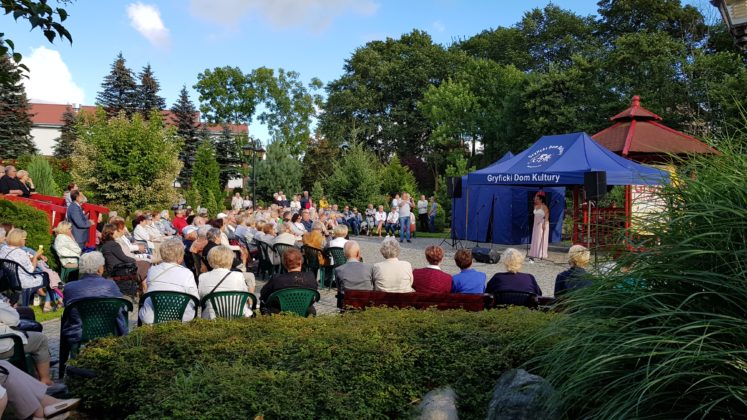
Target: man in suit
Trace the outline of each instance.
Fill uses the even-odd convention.
[[[361,262],[360,247],[356,241],[349,240],[344,247],[344,251],[347,262],[334,270],[337,281],[339,291],[348,289],[357,290],[374,290],[373,275],[373,266]]]
[[[70,194],[72,204],[67,208],[66,217],[68,221],[72,224],[72,234],[81,249],[85,248],[85,245],[88,240],[90,226],[95,225],[95,221],[88,220],[82,208],[82,203],[86,202],[83,194],[78,190],[73,190]]]

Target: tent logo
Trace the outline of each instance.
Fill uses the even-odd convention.
[[[537,150],[529,155],[528,156],[527,168],[539,168],[545,166],[553,159],[557,156],[561,156],[564,151],[564,147],[557,145],[553,145],[551,146],[547,146]]]

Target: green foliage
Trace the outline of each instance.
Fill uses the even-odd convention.
[[[56,140],[56,143],[54,147],[54,157],[63,159],[70,158],[74,150],[76,138],[75,128],[76,124],[76,117],[71,107],[67,106],[62,116],[63,124],[60,130],[61,134]]]
[[[668,208],[643,221],[654,239],[643,244],[645,251],[624,256],[609,274],[595,277],[593,286],[571,294],[567,302],[568,318],[559,318],[546,329],[545,335],[562,334],[564,338],[536,360],[540,371],[559,391],[560,398],[552,403],[561,405],[568,418],[625,418],[655,416],[671,418],[737,418],[747,410],[747,376],[745,372],[747,325],[744,303],[747,299],[747,276],[745,271],[747,231],[747,190],[743,187],[747,171],[747,156],[743,149],[730,150],[722,143],[723,155],[697,158],[682,164],[679,183],[662,190]]]
[[[147,64],[138,76],[140,81],[137,87],[137,108],[145,120],[153,110],[162,111],[166,108],[166,102],[164,98],[159,95],[160,85],[153,72],[150,64]]]
[[[214,142],[216,157],[218,163],[220,167],[220,185],[221,189],[226,188],[229,180],[240,176],[241,154],[241,150],[236,137],[227,124],[224,124],[220,135]]]
[[[238,67],[224,67],[217,67],[212,70],[208,69],[198,75],[198,82],[192,87],[199,93],[200,109],[210,123],[251,123],[258,101],[256,90],[249,76],[244,74]]]
[[[52,168],[52,175],[56,184],[61,190],[65,190],[69,184],[69,183],[73,182],[71,171],[72,167],[72,162],[70,158],[52,158],[48,160]]]
[[[301,183],[304,190],[311,190],[313,185],[319,180],[326,180],[327,177],[332,174],[334,167],[334,162],[341,156],[341,148],[327,139],[317,137],[311,141],[306,151],[302,160],[303,171]]]
[[[446,169],[444,176],[439,178],[438,188],[436,194],[437,203],[443,210],[445,220],[444,224],[448,225],[451,217],[451,199],[448,198],[447,191],[446,178],[451,177],[460,177],[476,170],[476,167],[468,167],[468,161],[462,157],[461,157],[456,160],[454,165],[449,165]]]
[[[50,225],[48,217],[46,213],[31,206],[24,203],[0,200],[0,223],[10,223],[15,227],[25,230],[27,234],[26,246],[37,250],[39,245],[43,245],[47,255],[53,241],[52,235],[50,233]],[[50,266],[53,262],[53,258],[49,258]]]
[[[310,196],[315,203],[318,203],[321,198],[325,196],[325,193],[322,182],[317,180],[313,184],[312,188],[310,191]]]
[[[379,162],[371,152],[365,150],[361,144],[354,144],[335,164],[334,169],[325,186],[328,197],[332,202],[343,203],[363,209],[365,209],[368,203],[373,203],[380,195],[381,181],[379,175]]]
[[[15,65],[7,55],[0,55],[0,77],[4,78],[0,86],[0,159],[14,159],[20,156],[36,154],[37,150],[30,134],[32,123],[29,112],[30,108],[23,83],[21,83],[21,74],[15,71]]]
[[[192,174],[191,186],[196,192],[195,197],[199,197],[199,205],[207,209],[209,213],[213,217],[223,209],[219,200],[222,195],[222,191],[219,178],[220,172],[220,168],[215,155],[215,150],[211,142],[207,139],[203,139],[197,148]]]
[[[126,61],[121,52],[120,52],[111,67],[110,73],[105,78],[101,85],[102,90],[97,94],[96,101],[97,105],[103,107],[106,111],[109,117],[117,116],[123,110],[128,119],[139,110],[139,104],[138,88],[132,70],[126,66]]]
[[[32,158],[30,163],[26,168],[29,173],[30,178],[33,180],[36,192],[44,195],[57,196],[61,196],[62,192],[60,188],[55,182],[52,169],[47,159],[37,156]]]
[[[183,188],[189,187],[192,175],[192,166],[194,163],[197,146],[199,141],[198,132],[199,122],[196,116],[197,111],[189,96],[186,86],[183,86],[180,92],[178,100],[171,109],[173,116],[176,129],[176,135],[180,137],[183,145],[180,152],[179,157],[183,164],[178,180]]]
[[[384,165],[380,171],[381,189],[382,194],[394,196],[396,193],[407,192],[417,198],[418,185],[410,169],[402,165],[398,156],[394,155],[391,159],[388,164]]]
[[[257,164],[256,172],[257,180],[257,196],[268,199],[271,198],[273,193],[282,191],[287,195],[298,193],[301,189],[301,177],[302,171],[301,162],[293,156],[289,148],[284,143],[278,142],[268,144],[266,158]]]
[[[403,418],[411,415],[412,403],[434,387],[450,384],[459,396],[460,419],[484,418],[492,386],[503,370],[520,365],[529,358],[543,351],[549,343],[527,346],[527,337],[552,319],[554,315],[518,309],[480,312],[370,309],[360,313],[312,318],[278,316],[236,320],[194,321],[187,324],[171,323],[137,329],[122,339],[107,338],[87,346],[73,365],[97,371],[98,375],[90,379],[70,379],[69,385],[74,396],[81,397],[93,416],[143,418],[251,418],[255,417],[293,419],[316,418]]]
[[[149,121],[144,121],[139,114],[134,115],[130,121],[123,113],[109,120],[101,107],[95,114],[84,113],[77,128],[79,135],[73,158],[73,177],[83,191],[90,195],[91,201],[105,205],[119,205],[130,211],[143,208],[166,208],[176,202],[177,198],[173,183],[182,167],[178,159],[179,143],[174,135],[173,128],[164,128],[160,112],[152,112]]]
[[[188,189],[184,190],[184,197],[188,205],[192,207],[193,209],[197,209],[201,204],[201,199],[199,191],[197,190],[195,186],[190,186]]]

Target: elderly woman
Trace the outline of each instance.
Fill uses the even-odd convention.
[[[283,254],[282,263],[288,273],[274,275],[268,283],[262,288],[260,296],[261,310],[263,314],[280,312],[280,308],[276,303],[268,307],[268,300],[270,295],[277,291],[289,288],[301,288],[317,290],[318,284],[315,275],[310,272],[302,272],[303,257],[300,251],[294,248],[286,250]],[[316,312],[313,303],[309,308],[309,314],[315,315]]]
[[[106,224],[103,229],[100,250],[105,259],[106,272],[111,276],[123,275],[123,267],[129,264],[135,264],[137,268],[137,273],[142,290],[145,290],[145,280],[147,277],[147,273],[150,267],[150,263],[127,255],[118,241],[123,233],[112,224]]]
[[[417,269],[413,271],[413,283],[412,287],[418,292],[425,293],[450,293],[452,288],[452,277],[441,269],[440,265],[444,257],[444,252],[441,247],[432,245],[427,247],[425,251],[425,257],[429,264],[424,268]]]
[[[334,228],[332,232],[333,239],[328,242],[327,247],[335,247],[344,248],[345,243],[349,240],[345,239],[348,234],[348,227],[341,224]]]
[[[29,418],[38,419],[44,418],[51,419],[60,419],[68,417],[70,411],[77,407],[80,401],[79,399],[73,399],[61,400],[47,395],[48,385],[40,381],[16,367],[7,360],[0,360],[0,416],[8,404],[12,409],[13,417],[23,419]]]
[[[580,245],[573,245],[568,252],[568,261],[571,268],[558,274],[555,281],[554,295],[557,297],[566,292],[590,286],[592,284],[591,280],[587,278],[587,273],[585,269],[588,265],[590,260],[590,251],[586,248]]]
[[[373,265],[373,274],[375,289],[381,291],[395,293],[406,293],[415,292],[412,287],[413,281],[413,274],[411,264],[408,262],[399,260],[400,248],[399,244],[394,237],[389,237],[384,239],[381,245],[380,251],[385,260]]]
[[[76,267],[82,251],[80,247],[72,236],[72,224],[66,221],[61,221],[54,230],[56,235],[54,243],[55,250],[60,258],[61,264],[67,268]],[[66,258],[68,257],[79,257],[77,258]]]
[[[542,292],[534,277],[530,274],[520,272],[524,261],[524,255],[516,249],[512,248],[507,248],[501,257],[507,272],[497,273],[491,278],[486,287],[486,293],[494,294],[501,292],[521,292],[530,293],[537,296],[541,296]]]
[[[0,249],[0,259],[5,259],[14,261],[26,270],[19,270],[19,278],[22,288],[26,293],[39,294],[45,297],[44,311],[48,312],[52,310],[52,305],[57,303],[57,297],[55,293],[50,290],[42,289],[46,286],[56,290],[60,281],[58,274],[48,268],[46,264],[46,259],[43,255],[44,250],[41,247],[35,251],[30,248],[26,247],[27,232],[18,228],[14,228],[6,235],[6,246]],[[49,280],[49,284],[45,284],[44,279],[40,276],[35,276],[28,273],[39,273],[45,271]]]
[[[314,222],[312,226],[312,230],[308,233],[304,234],[302,240],[304,245],[321,250],[324,248],[325,243],[325,239],[323,233],[323,225],[319,222]],[[323,252],[319,256],[319,261],[321,265],[327,265],[328,261],[325,259]]]
[[[374,222],[377,230],[377,234],[379,238],[382,236],[382,229],[386,222],[387,218],[387,214],[384,210],[384,206],[379,205],[377,210],[374,214]]]
[[[231,271],[235,256],[233,251],[225,245],[220,245],[212,248],[208,254],[208,262],[212,269],[211,271],[204,273],[199,276],[199,286],[198,290],[200,299],[214,292],[229,291],[234,291],[253,292],[253,287],[250,291],[241,272],[235,271]],[[202,318],[207,319],[214,319],[216,315],[211,305],[208,301],[202,312]],[[249,317],[253,314],[251,308],[248,306],[244,308],[243,313],[245,317]],[[247,300],[247,305],[251,305],[251,301]]]
[[[12,329],[20,323],[20,317],[18,313],[9,303],[4,300],[0,300],[0,334],[14,334],[19,336],[23,342],[24,352],[31,354],[34,361],[39,378],[41,382],[47,385],[52,385],[53,382],[50,376],[50,354],[47,337],[43,333],[31,331],[25,332]],[[7,359],[13,356],[14,352],[14,344],[11,338],[0,339],[0,359]]]
[[[453,276],[452,293],[475,294],[480,294],[484,293],[486,285],[486,274],[475,270],[471,268],[473,259],[472,252],[468,249],[459,249],[455,254],[454,259],[457,266],[461,271],[457,274]]]
[[[30,197],[30,195],[35,193],[35,189],[33,181],[30,176],[28,171],[24,170],[19,170],[17,173],[17,178],[21,183],[23,188],[24,194],[23,192],[23,197]]]
[[[175,234],[178,232],[174,228],[171,222],[170,217],[168,210],[162,210],[159,215],[159,219],[154,225],[158,230],[161,235],[166,236],[170,236]]]
[[[274,239],[272,245],[278,244],[282,244],[294,246],[298,238],[294,233],[293,224],[290,222],[285,222],[280,225],[280,232]]]
[[[199,298],[198,290],[193,273],[188,269],[181,265],[184,260],[185,248],[180,238],[169,238],[162,243],[159,249],[161,263],[150,268],[147,277],[147,288],[149,292],[158,291],[169,291],[185,293]],[[148,297],[139,311],[139,319],[145,324],[152,324],[154,319],[152,303]],[[193,302],[190,302],[185,310],[182,320],[186,322],[192,320],[196,314],[196,308]]]
[[[387,215],[385,228],[387,236],[391,235],[394,236],[399,224],[399,211],[397,207],[392,207],[391,211]]]

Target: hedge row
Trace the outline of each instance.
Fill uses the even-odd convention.
[[[50,266],[54,266],[54,262],[50,251],[53,238],[50,232],[50,224],[46,213],[31,206],[23,203],[18,203],[5,200],[0,200],[0,223],[9,223],[18,228],[25,230],[27,234],[26,246],[35,249],[40,245],[44,245],[45,254],[49,259]]]
[[[502,371],[520,365],[551,345],[546,341],[529,345],[528,337],[548,324],[554,315],[517,308],[482,312],[370,309],[360,313],[307,319],[288,316],[263,317],[255,319],[205,321],[197,320],[188,324],[172,323],[140,328],[123,338],[108,338],[89,345],[72,364],[99,372],[95,379],[67,379],[73,394],[84,399],[86,409],[93,415],[114,418],[252,418],[259,415],[267,419],[346,418],[396,418],[410,415],[418,399],[430,389],[448,384],[454,387],[459,397],[460,418],[484,418],[492,387]]]

